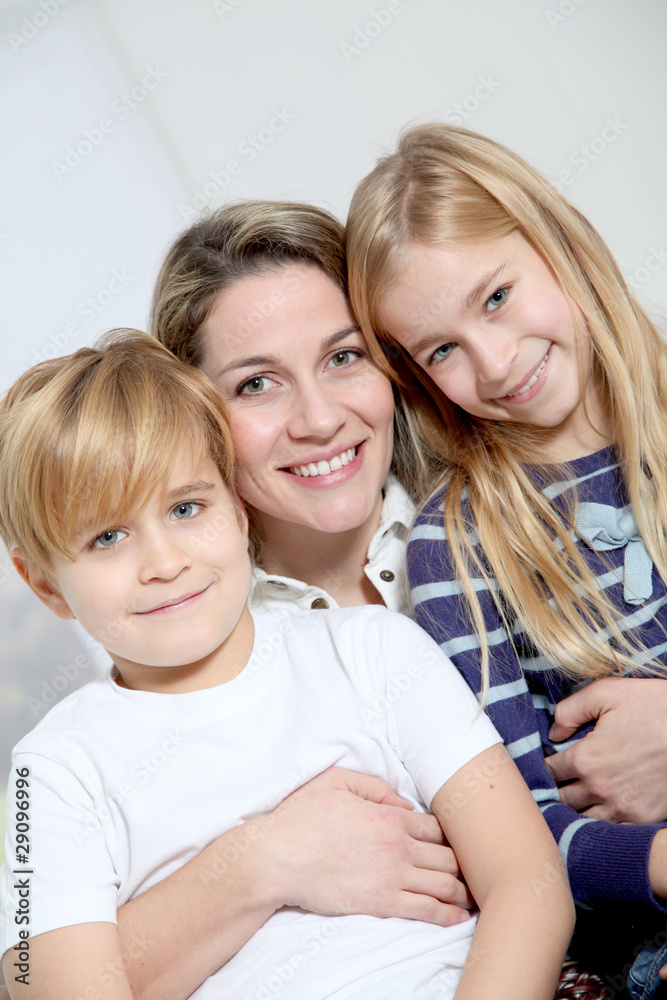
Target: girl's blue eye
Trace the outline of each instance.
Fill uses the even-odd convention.
[[[503,304],[507,297],[508,291],[507,287],[504,287],[497,290],[491,295],[486,304],[488,311],[493,311]]]
[[[93,547],[104,548],[111,548],[121,540],[121,536],[124,537],[126,533],[117,529],[113,529],[104,532],[95,539],[92,543]]]
[[[172,510],[172,515],[174,519],[187,519],[193,517],[199,510],[201,505],[194,502],[186,502],[178,505]]]
[[[435,361],[442,360],[449,356],[455,345],[448,343],[441,346],[435,350],[432,356],[432,360]]]

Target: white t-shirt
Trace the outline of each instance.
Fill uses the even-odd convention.
[[[16,884],[29,869],[30,936],[75,923],[116,920],[116,908],[165,878],[225,831],[274,809],[289,793],[332,764],[383,777],[422,812],[445,781],[474,756],[501,740],[464,681],[432,640],[414,622],[380,607],[255,614],[255,638],[251,660],[238,677],[219,687],[186,694],[168,695],[122,689],[110,674],[83,687],[58,704],[15,749],[10,780],[7,855],[10,864],[3,869],[0,945],[3,952],[19,940],[15,914],[22,906]],[[475,919],[448,929],[412,920],[359,917],[330,918],[285,906],[229,962],[192,995],[199,1000],[262,1000],[279,992],[284,999],[451,997],[469,946]],[[30,770],[30,865],[17,865],[13,797],[17,769]],[[211,892],[235,858],[222,859],[219,870],[209,872]]]
[[[407,541],[416,509],[406,490],[395,476],[390,473],[384,485],[384,495],[380,524],[369,545],[364,572],[379,593],[388,609],[413,617],[406,567]],[[293,611],[339,606],[335,598],[336,582],[334,573],[328,590],[291,578],[268,573],[256,565],[253,570],[248,606],[252,610],[272,610],[283,609]]]

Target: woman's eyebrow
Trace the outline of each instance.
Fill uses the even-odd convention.
[[[231,371],[246,368],[259,368],[272,366],[278,364],[278,359],[274,356],[254,356],[240,359],[223,366],[213,377],[218,378]],[[320,349],[323,351],[329,350],[342,340],[346,339],[350,335],[359,331],[358,325],[352,325],[342,330],[335,333],[321,342]]]

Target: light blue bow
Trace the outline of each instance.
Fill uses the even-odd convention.
[[[606,505],[594,503],[580,503],[576,519],[576,531],[589,547],[597,551],[607,551],[625,546],[624,563],[624,602],[634,605],[640,605],[651,596],[653,591],[652,580],[653,563],[638,530],[631,504],[621,509]]]

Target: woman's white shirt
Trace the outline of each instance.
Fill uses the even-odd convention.
[[[383,503],[380,524],[370,543],[364,571],[390,610],[400,612],[413,617],[407,580],[406,563],[407,538],[414,516],[415,508],[406,491],[397,478],[390,474],[385,482]],[[248,604],[251,610],[269,611],[280,609],[295,611],[339,606],[333,595],[337,590],[335,570],[331,575],[331,583],[328,589],[309,585],[302,581],[274,574],[269,574],[259,567],[254,566]]]

